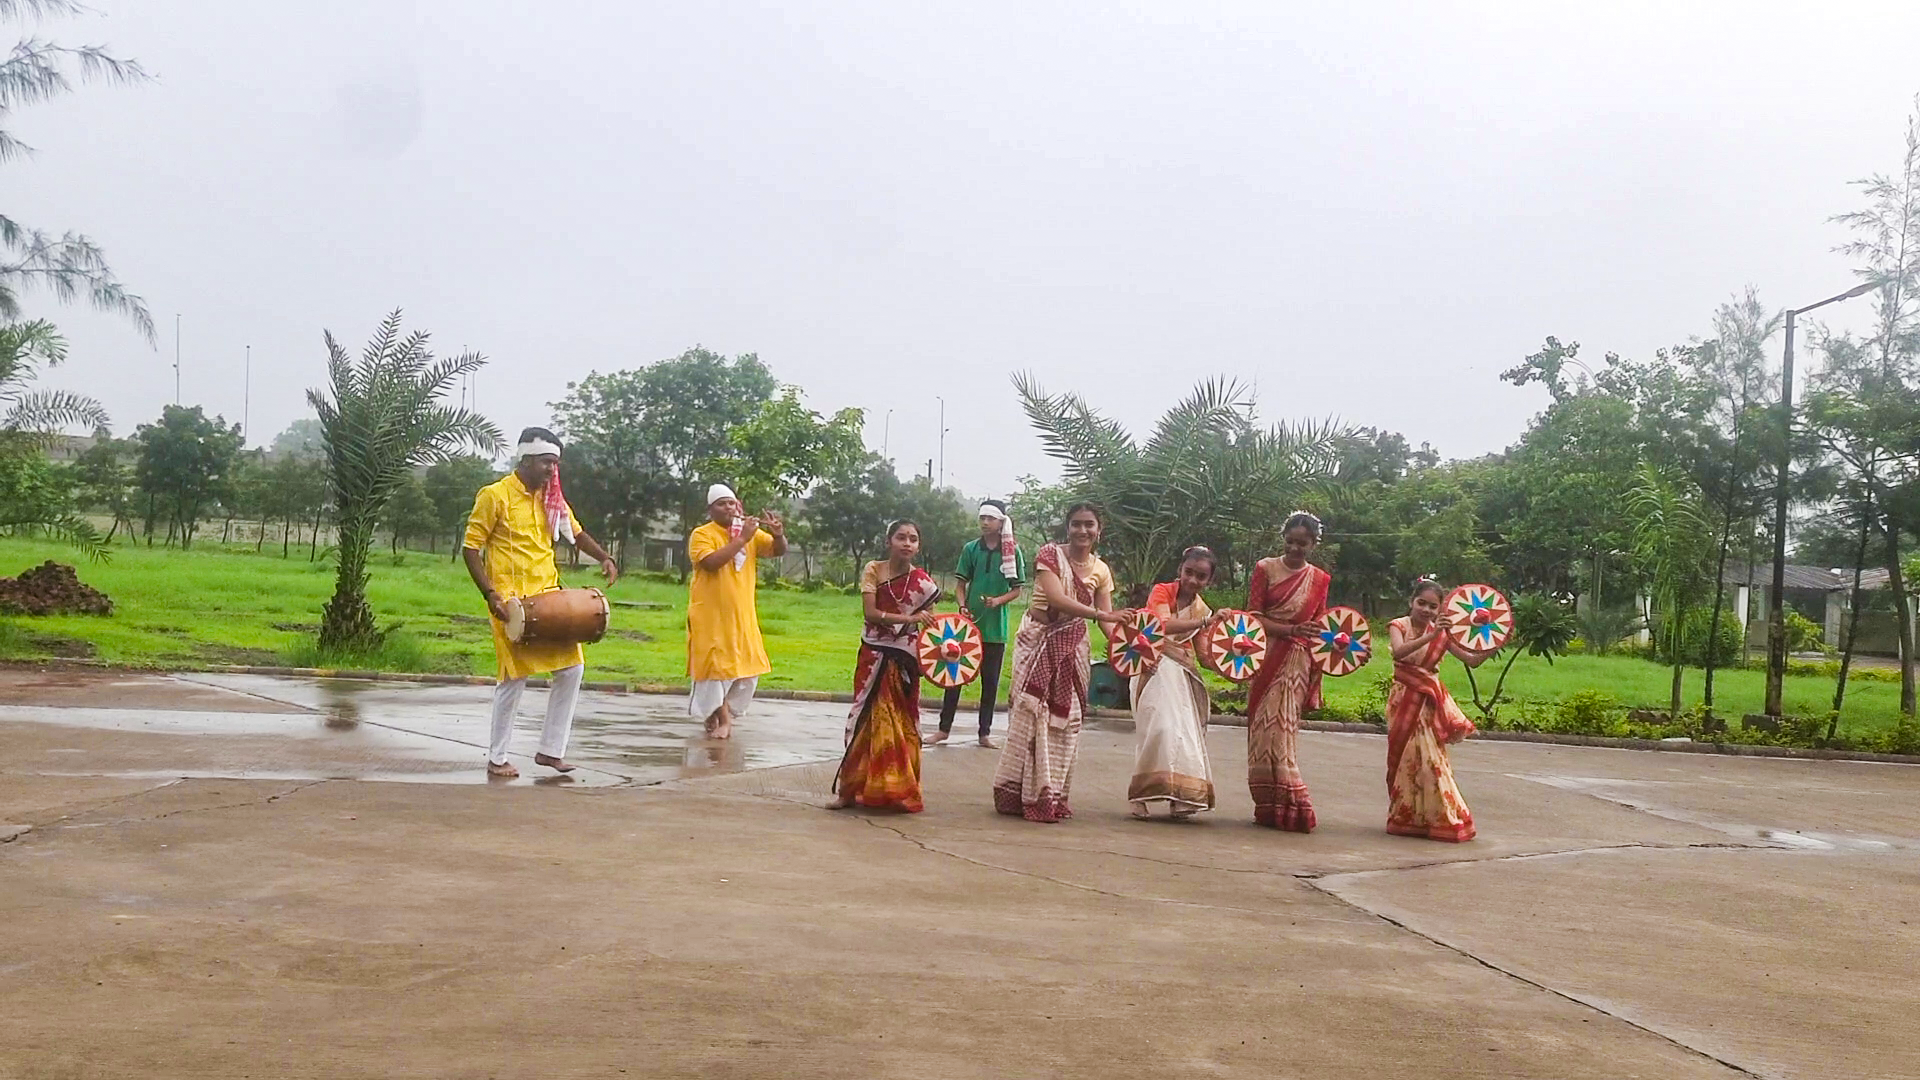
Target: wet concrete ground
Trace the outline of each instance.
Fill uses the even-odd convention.
[[[486,776],[484,765],[491,691],[488,687],[376,682],[352,679],[291,679],[249,675],[56,672],[23,674],[0,689],[0,726],[21,723],[179,737],[177,763],[159,770],[142,763],[116,769],[110,762],[94,761],[95,775],[513,783]],[[521,782],[559,782],[583,786],[643,783],[818,760],[840,754],[846,705],[782,701],[756,701],[749,724],[727,743],[704,739],[700,723],[687,716],[684,698],[583,692],[567,757],[580,768],[564,778],[532,762],[546,703],[546,691],[534,687],[522,699],[512,758],[522,771]],[[285,742],[263,760],[251,742],[262,738]],[[242,757],[227,752],[236,738],[250,744]],[[58,757],[45,767],[58,772]]]
[[[906,817],[820,810],[838,748],[842,706],[765,703],[716,761],[670,699],[592,698],[580,729],[585,782],[487,784],[476,771],[485,688],[106,676],[31,678],[0,673],[0,820],[32,827],[0,847],[0,1077],[770,1076],[1104,1077],[1145,1074],[1269,1077],[1920,1077],[1920,768],[1852,762],[1786,761],[1489,742],[1458,747],[1454,764],[1482,834],[1473,844],[1447,845],[1385,836],[1382,738],[1306,732],[1299,753],[1322,823],[1312,835],[1279,834],[1249,825],[1241,731],[1210,734],[1220,809],[1188,823],[1130,821],[1123,798],[1133,747],[1124,730],[1085,735],[1069,824],[1041,826],[993,815],[987,793],[995,755],[964,744],[925,753],[926,813]],[[361,783],[326,776],[441,781]]]

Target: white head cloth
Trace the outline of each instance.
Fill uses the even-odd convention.
[[[518,444],[516,452],[517,459],[532,456],[552,455],[557,457],[561,455],[561,448],[546,440],[536,438]]]
[[[728,486],[722,483],[713,483],[707,491],[707,503],[709,507],[724,499],[737,499],[735,492]],[[732,520],[728,530],[730,541],[739,537],[744,529],[744,520],[737,515]],[[736,571],[743,570],[747,560],[747,546],[751,545],[751,538],[748,545],[741,548],[733,558],[733,564]]]

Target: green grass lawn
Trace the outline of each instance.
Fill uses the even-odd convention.
[[[312,663],[311,641],[332,583],[331,570],[297,552],[290,559],[240,546],[200,545],[189,551],[121,545],[108,562],[88,564],[69,547],[48,541],[0,538],[0,574],[14,574],[47,559],[75,564],[83,580],[114,598],[114,616],[0,617],[0,659],[84,657],[129,664],[180,668],[212,663]],[[382,624],[402,624],[401,643],[381,666],[486,675],[495,669],[485,612],[461,565],[442,556],[410,551],[398,559],[376,555],[369,597]],[[761,621],[774,670],[762,684],[790,689],[848,691],[856,648],[861,609],[858,596],[763,586],[759,595]],[[666,605],[659,608],[616,607],[608,639],[587,649],[589,678],[674,684],[685,681],[684,588],[676,582],[636,574],[613,588],[612,599]],[[1670,670],[1642,659],[1570,655],[1553,663],[1522,657],[1507,682],[1506,695],[1518,699],[1558,699],[1581,690],[1600,690],[1629,705],[1665,707]],[[1856,678],[1849,687],[1843,721],[1849,731],[1891,728],[1898,716],[1898,684]],[[1717,673],[1716,711],[1731,716],[1760,710],[1765,673],[1738,669]],[[1325,682],[1328,704],[1355,712],[1375,707],[1386,666],[1379,661],[1353,676]],[[1802,715],[1822,715],[1831,707],[1832,679],[1789,677],[1786,708]],[[1450,659],[1442,676],[1471,713],[1465,671]],[[1687,703],[1701,700],[1701,672],[1687,672]],[[597,583],[598,575],[584,570],[562,576],[572,586]],[[1483,689],[1491,687],[1496,662],[1483,669]]]

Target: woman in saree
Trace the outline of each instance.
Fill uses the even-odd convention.
[[[1041,547],[1034,561],[1035,595],[1016,633],[1008,730],[992,780],[995,810],[1045,824],[1071,817],[1068,795],[1085,711],[1090,670],[1089,619],[1114,627],[1132,617],[1132,610],[1112,610],[1112,571],[1094,552],[1101,534],[1101,515],[1089,504],[1077,504],[1067,512],[1066,544],[1050,543]]]
[[[919,670],[914,642],[919,629],[935,617],[931,609],[941,592],[930,574],[913,564],[920,547],[918,526],[904,519],[888,525],[888,559],[865,565],[860,584],[865,618],[854,678],[854,698],[846,728],[846,749],[835,778],[833,809],[857,806],[915,812],[922,811]]]
[[[1470,841],[1476,835],[1472,817],[1455,783],[1445,747],[1474,733],[1475,729],[1436,675],[1441,660],[1450,653],[1471,668],[1485,661],[1493,652],[1467,649],[1455,642],[1449,632],[1449,620],[1441,616],[1442,590],[1437,581],[1425,577],[1415,584],[1409,615],[1389,623],[1394,678],[1387,698],[1388,740],[1387,781],[1390,799],[1387,832],[1452,842]]]
[[[1178,580],[1156,584],[1149,594],[1145,609],[1161,619],[1165,636],[1158,661],[1131,679],[1131,697],[1136,733],[1136,758],[1128,793],[1134,818],[1148,818],[1152,804],[1164,804],[1171,817],[1184,818],[1215,807],[1215,795],[1205,741],[1211,703],[1194,655],[1193,640],[1212,622],[1212,612],[1199,594],[1212,580],[1217,560],[1208,548],[1195,546],[1184,551]]]
[[[1296,761],[1296,740],[1303,713],[1320,706],[1320,672],[1311,662],[1308,641],[1326,605],[1331,576],[1307,560],[1321,538],[1321,521],[1309,512],[1297,511],[1283,525],[1284,554],[1257,562],[1250,585],[1248,607],[1269,633],[1268,654],[1249,687],[1248,722],[1248,780],[1257,824],[1287,831],[1310,833],[1317,823],[1310,797]]]

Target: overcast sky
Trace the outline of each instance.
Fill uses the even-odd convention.
[[[1021,472],[1052,473],[1019,414],[1006,373],[1027,368],[1143,430],[1198,379],[1219,373],[1257,384],[1263,418],[1330,417],[1393,429],[1456,458],[1497,450],[1515,438],[1545,398],[1496,379],[1549,335],[1635,356],[1707,332],[1713,307],[1751,283],[1772,306],[1809,304],[1852,284],[1829,216],[1857,205],[1847,181],[1898,165],[1903,121],[1920,86],[1920,3],[1846,3],[1118,4],[696,3],[345,0],[313,5],[207,0],[90,0],[101,13],[40,28],[64,43],[106,43],[159,76],[144,87],[93,86],[12,120],[38,156],[6,167],[8,213],[33,226],[90,233],[161,324],[157,350],[117,319],[28,299],[68,330],[74,359],[47,382],[99,395],[123,434],[173,400],[174,315],[180,313],[183,400],[240,419],[244,347],[254,351],[249,435],[261,442],[307,412],[302,391],[323,379],[323,328],[356,347],[394,306],[448,351],[470,346],[489,355],[476,400],[506,430],[543,421],[569,378],[659,360],[698,342],[728,353],[754,351],[819,409],[865,407],[869,442],[911,473],[939,454],[938,395],[946,397],[946,479],[975,495],[1004,492]]]

